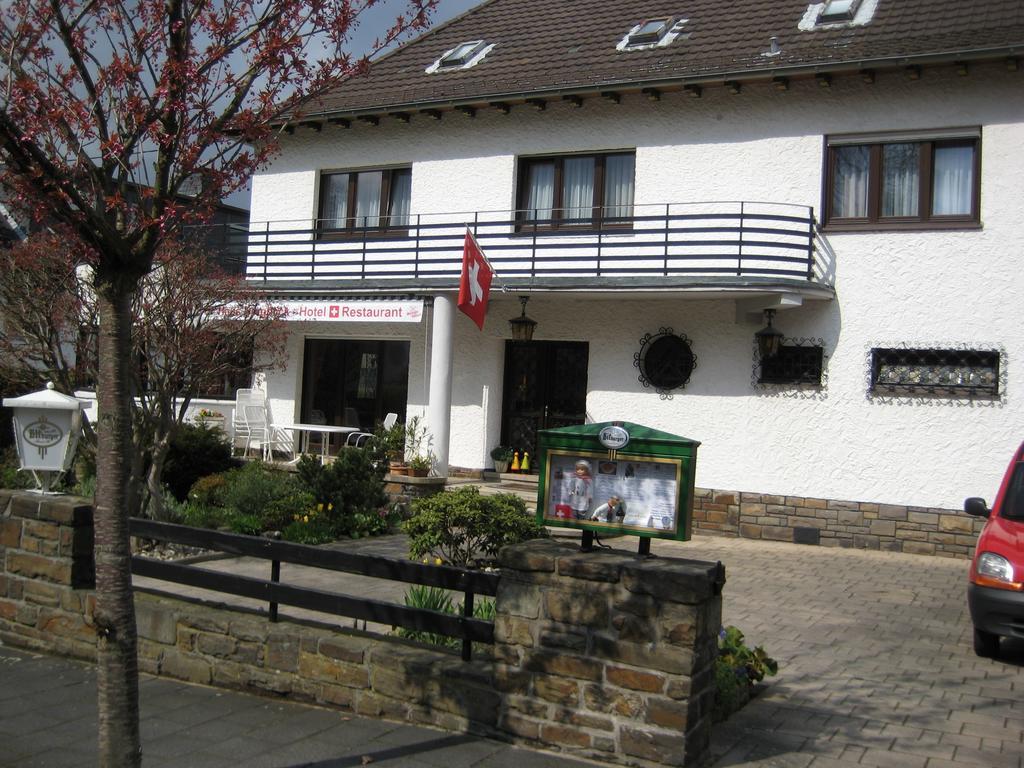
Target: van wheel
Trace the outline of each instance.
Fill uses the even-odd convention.
[[[999,636],[995,634],[974,628],[973,638],[974,650],[977,656],[985,658],[993,658],[997,656],[999,651]]]

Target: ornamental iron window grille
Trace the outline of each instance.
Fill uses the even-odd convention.
[[[757,384],[796,384],[821,386],[824,355],[822,345],[809,346],[785,340],[775,356],[760,360]]]
[[[634,366],[639,369],[638,381],[645,387],[654,387],[664,399],[669,398],[672,390],[683,388],[689,380],[697,362],[692,350],[690,341],[685,334],[675,334],[671,327],[663,327],[655,334],[646,334],[640,340],[641,348],[634,356]]]
[[[872,348],[871,353],[870,392],[893,393],[905,392],[909,393],[954,396],[998,396],[1000,381],[1000,353],[996,350],[949,349]]]

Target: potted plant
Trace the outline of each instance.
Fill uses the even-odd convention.
[[[500,474],[507,472],[510,463],[513,457],[513,449],[507,446],[499,445],[490,451],[490,456],[494,463],[495,471]]]
[[[225,416],[221,412],[205,408],[200,408],[197,413],[195,420],[197,424],[211,429],[218,428],[224,431],[225,421]]]
[[[424,477],[428,474],[432,465],[432,455],[427,447],[428,437],[426,428],[422,426],[421,417],[417,415],[412,417],[407,424],[405,434],[405,454],[408,458],[410,472],[413,476]]]
[[[406,424],[397,421],[392,427],[386,428],[381,424],[377,424],[371,444],[374,449],[379,460],[388,462],[389,472],[393,474],[407,474],[407,466],[404,460],[404,452],[406,440]]]

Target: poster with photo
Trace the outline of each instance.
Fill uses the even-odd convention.
[[[551,451],[548,456],[545,490],[544,517],[557,521],[584,523],[623,531],[638,530],[672,534],[677,532],[681,465],[680,460],[622,456],[610,459],[607,454],[588,454]]]

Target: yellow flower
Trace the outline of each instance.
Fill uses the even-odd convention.
[[[318,503],[317,506],[317,512],[322,512],[323,510],[323,505],[322,503]]]
[[[309,521],[309,517],[308,515],[304,515],[303,517],[303,521],[304,523],[308,523]]]
[[[333,505],[332,503],[328,503],[327,507],[328,511],[331,511],[333,509]]]
[[[438,566],[443,564],[443,562],[442,558],[436,556],[435,561],[435,565],[439,565]]]
[[[299,519],[299,515],[298,514],[294,514],[293,516],[293,520],[296,521],[300,520]]]

